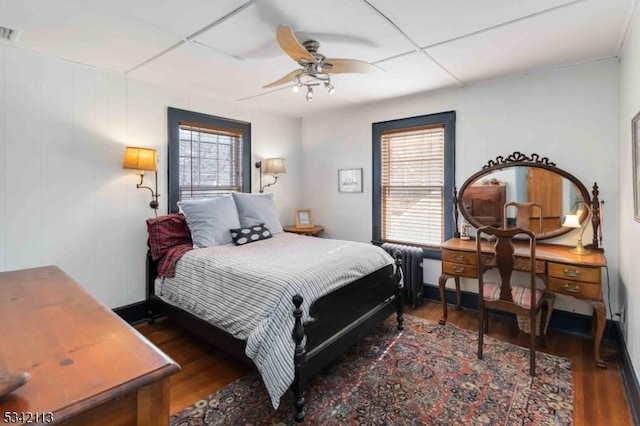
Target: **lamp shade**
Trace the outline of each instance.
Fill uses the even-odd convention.
[[[567,214],[564,221],[562,225],[564,227],[575,228],[579,228],[582,226],[579,221],[579,216],[576,214]]]
[[[123,169],[127,169],[145,171],[157,171],[157,152],[155,149],[135,147],[127,147],[125,153],[123,164]]]
[[[286,164],[284,158],[269,158],[264,160],[262,165],[263,169],[263,173],[268,174],[276,175],[281,174],[286,174]]]

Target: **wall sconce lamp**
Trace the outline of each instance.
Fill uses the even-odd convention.
[[[157,152],[155,149],[136,147],[127,147],[125,153],[123,164],[123,169],[136,170],[139,175],[140,173],[140,182],[135,186],[139,189],[143,188],[150,190],[152,196],[152,200],[150,203],[150,207],[157,210],[159,206],[158,199],[159,195],[157,192],[158,181],[157,174]],[[155,172],[155,190],[147,186],[143,186],[144,177],[145,171],[151,171]]]
[[[576,228],[582,228],[577,241],[576,247],[568,251],[571,253],[579,255],[587,255],[593,253],[584,247],[582,242],[582,238],[587,225],[589,221],[589,217],[591,213],[591,210],[587,204],[580,202],[587,210],[587,215],[584,220],[583,224],[580,223],[580,217],[582,214],[582,210],[578,209],[575,214],[567,214],[564,221],[562,225],[563,227]]]
[[[274,185],[277,181],[280,174],[286,174],[286,164],[284,158],[268,158],[266,159],[255,163],[256,168],[260,169],[260,193],[264,193],[264,188]],[[274,180],[271,184],[262,185],[262,174],[266,174],[274,176]]]

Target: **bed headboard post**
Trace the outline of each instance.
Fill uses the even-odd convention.
[[[153,261],[150,250],[148,250],[146,256],[146,300],[147,314],[150,322],[153,322],[154,316],[153,306],[151,297],[155,294],[155,279],[157,275],[157,267],[156,262]]]

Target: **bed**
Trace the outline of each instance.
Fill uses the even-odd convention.
[[[240,246],[227,244],[190,251],[189,241],[162,237],[166,254],[160,257],[149,251],[147,258],[147,296],[149,303],[149,317],[151,321],[159,314],[165,314],[187,329],[236,357],[258,366],[275,408],[282,393],[290,388],[294,394],[294,417],[298,422],[304,419],[304,388],[312,377],[356,342],[374,330],[377,325],[396,312],[398,328],[402,329],[403,317],[402,284],[399,260],[392,260],[384,250],[369,244],[315,238],[280,232],[271,238]],[[167,215],[175,229],[180,228],[181,215]],[[258,305],[262,300],[279,308],[273,312]],[[167,259],[172,260],[174,277],[166,272]],[[269,372],[265,366],[277,370],[277,374]],[[150,240],[159,238],[150,232]],[[165,276],[158,278],[158,270]]]

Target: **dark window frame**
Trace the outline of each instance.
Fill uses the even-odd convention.
[[[388,131],[440,124],[444,125],[444,185],[443,189],[444,203],[444,240],[454,237],[453,203],[450,198],[453,194],[455,183],[455,132],[456,114],[454,110],[438,113],[379,122],[372,124],[372,169],[373,173],[372,216],[372,243],[377,244],[382,244],[382,195],[381,170],[382,161],[381,142],[383,132]],[[422,247],[425,258],[441,259],[441,250],[430,247]]]
[[[178,212],[177,202],[179,201],[180,192],[179,183],[179,166],[180,162],[179,151],[180,146],[179,133],[179,124],[183,121],[224,128],[240,130],[243,134],[242,161],[242,192],[251,193],[251,123],[191,111],[168,107],[168,212],[173,213]]]

